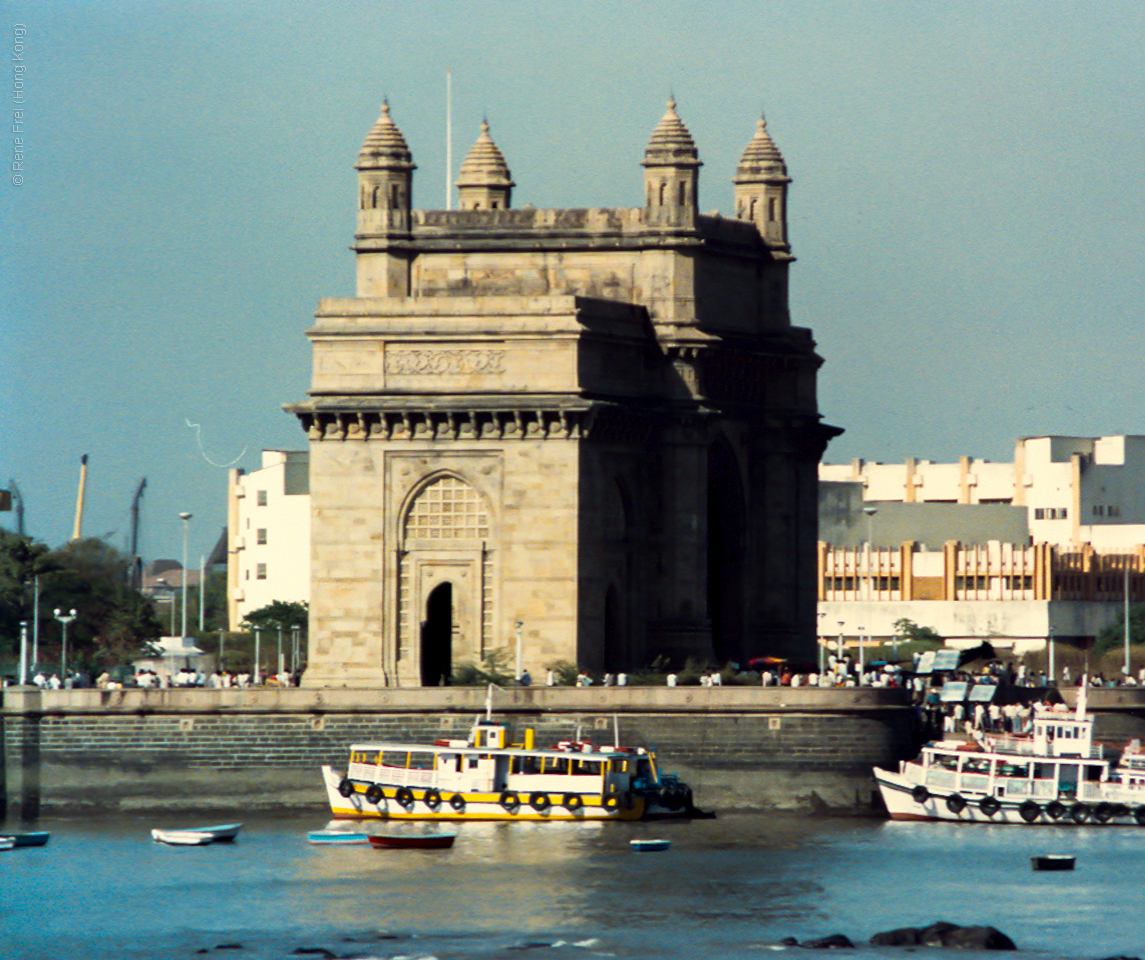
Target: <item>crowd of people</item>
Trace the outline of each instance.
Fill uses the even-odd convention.
[[[250,671],[229,672],[225,670],[208,673],[186,666],[175,669],[138,668],[130,677],[117,679],[108,671],[104,671],[93,680],[84,671],[67,671],[62,679],[58,672],[36,671],[31,682],[42,689],[79,689],[92,687],[112,690],[136,688],[143,689],[200,688],[236,688],[243,689],[261,686],[274,686],[287,687],[299,685],[300,674],[283,671],[276,673],[263,672],[256,676]]]

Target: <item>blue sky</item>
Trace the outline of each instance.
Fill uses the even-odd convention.
[[[192,511],[191,555],[209,550],[225,523],[226,463],[256,469],[261,448],[302,448],[302,431],[280,406],[305,397],[310,361],[305,332],[320,297],[353,294],[354,157],[385,96],[415,156],[415,206],[440,209],[445,203],[445,70],[452,69],[455,169],[486,115],[518,185],[513,202],[541,207],[639,206],[641,153],[671,93],[701,152],[701,209],[730,211],[733,169],[762,109],[790,168],[793,321],[814,331],[823,358],[819,397],[825,419],[846,429],[827,459],[1010,458],[1019,435],[1145,432],[1144,272],[1145,4],[1135,2],[649,2],[369,2],[293,3],[4,2],[3,31],[25,25],[24,184],[0,183],[0,486],[14,477],[25,499],[27,532],[56,546],[71,535],[81,454],[91,455],[84,532],[125,546],[131,497],[144,476],[142,549],[145,559],[181,555],[180,510]],[[2,55],[6,112],[14,66]]]

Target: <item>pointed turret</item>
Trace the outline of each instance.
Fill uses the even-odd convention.
[[[355,166],[359,173],[359,234],[405,232],[409,230],[412,184],[412,172],[416,168],[406,141],[391,117],[389,103],[384,101],[379,118],[364,141]]]
[[[478,138],[462,163],[457,182],[460,209],[508,209],[511,204],[511,191],[515,185],[504,157],[490,136],[488,122],[483,120]]]
[[[737,218],[755,223],[766,244],[773,249],[789,253],[786,220],[786,201],[787,185],[791,182],[782,156],[767,130],[765,118],[760,117],[755,134],[744,150],[733,181],[735,185],[735,209]]]
[[[702,164],[695,144],[688,130],[676,112],[676,101],[670,98],[665,114],[653,131],[642,161],[645,170],[646,216],[649,223],[683,223],[693,221],[698,208],[698,169]]]

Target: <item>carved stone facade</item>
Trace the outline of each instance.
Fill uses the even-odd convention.
[[[699,157],[691,137],[671,103],[645,152],[645,207],[633,209],[509,209],[513,179],[485,124],[458,180],[462,210],[411,211],[412,157],[386,106],[360,152],[356,298],[322,300],[311,331],[315,369],[307,401],[290,406],[310,438],[312,518],[311,634],[308,685],[438,685],[462,662],[477,662],[501,649],[536,677],[558,660],[599,672],[640,669],[659,656],[727,661],[763,654],[808,655],[816,648],[817,463],[835,429],[820,423],[815,390],[819,360],[809,330],[791,326],[787,305],[786,168],[762,121],[735,174],[737,219],[698,214]]]

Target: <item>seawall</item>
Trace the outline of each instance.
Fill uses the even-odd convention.
[[[3,809],[25,819],[44,813],[156,809],[231,810],[325,806],[318,768],[326,762],[343,768],[349,743],[380,740],[422,742],[465,736],[474,719],[484,714],[486,693],[480,688],[210,690],[206,689],[45,691],[26,687],[3,690]],[[895,761],[913,750],[916,723],[903,691],[883,689],[701,687],[559,688],[529,687],[494,691],[493,715],[511,722],[518,737],[525,726],[534,727],[539,745],[580,736],[598,742],[643,745],[656,749],[663,770],[677,773],[693,786],[700,807],[715,809],[753,808],[871,810],[874,788],[870,768]]]
[[[484,714],[486,693],[480,688],[210,690],[206,689],[45,691],[26,687],[4,689],[0,718],[4,752],[0,780],[3,813],[27,819],[41,814],[163,809],[192,811],[300,808],[326,809],[318,768],[326,763],[343,768],[349,743],[381,740],[419,742],[464,736],[475,718]],[[539,745],[580,736],[604,744],[619,742],[655,748],[664,770],[677,773],[694,787],[698,805],[706,809],[784,809],[871,813],[878,808],[871,768],[893,764],[917,751],[918,723],[904,690],[859,688],[766,688],[730,687],[516,688],[494,691],[493,715],[511,722],[518,737],[526,726],[534,727]],[[1098,737],[1120,741],[1145,734],[1145,689],[1109,688],[1090,692],[1089,706],[1098,715]]]

